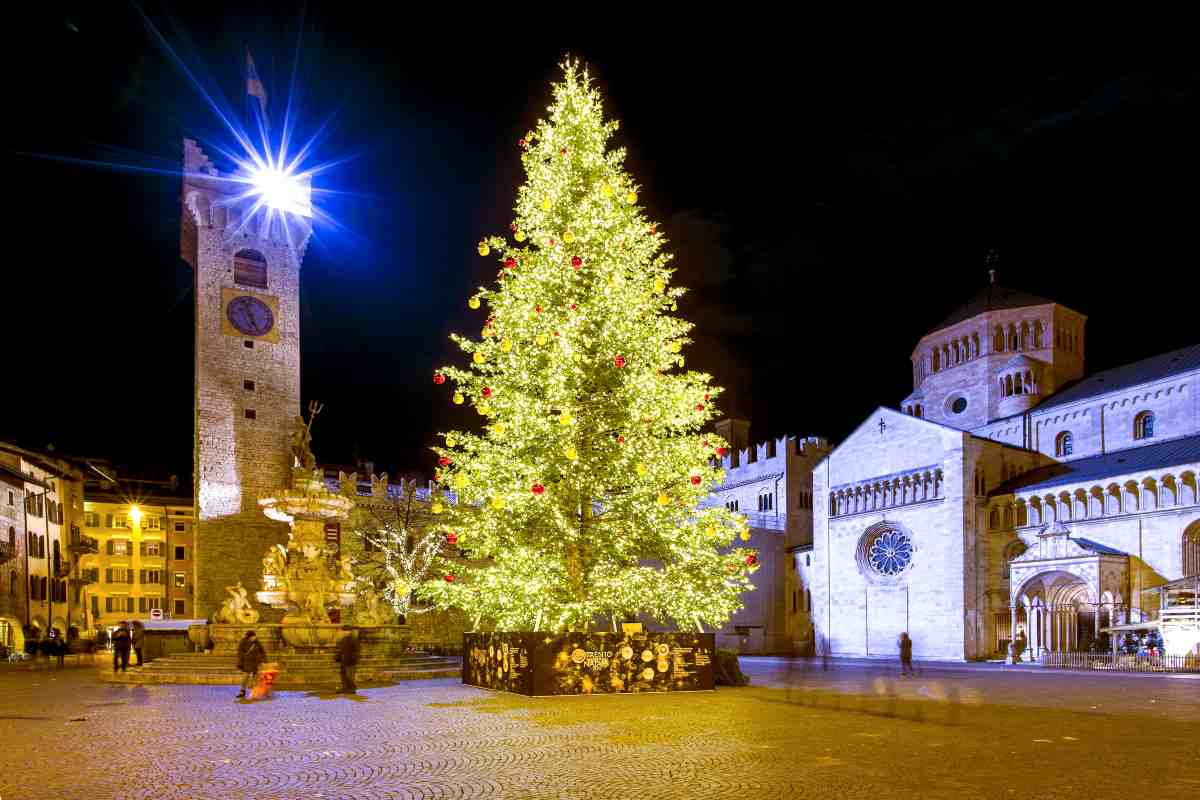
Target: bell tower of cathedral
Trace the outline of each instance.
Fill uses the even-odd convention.
[[[300,412],[299,273],[312,225],[308,218],[269,216],[245,196],[246,185],[235,176],[221,174],[195,141],[185,139],[180,255],[193,267],[195,308],[195,353],[194,499],[196,512],[194,567],[196,615],[199,619],[213,614],[226,596],[225,587],[241,582],[251,594],[260,587],[263,554],[272,544],[286,541],[287,527],[262,515],[256,499],[289,484],[291,466],[290,435]]]

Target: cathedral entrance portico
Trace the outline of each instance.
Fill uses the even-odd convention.
[[[1119,601],[1126,593],[1129,559],[1127,555],[1085,539],[1075,538],[1060,521],[1040,531],[1025,553],[1013,560],[1010,575],[1010,600],[1011,630],[1019,630],[1022,615],[1030,658],[1038,661],[1043,653],[1061,653],[1085,650],[1100,637],[1101,630],[1125,612]]]

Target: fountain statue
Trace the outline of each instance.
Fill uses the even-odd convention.
[[[327,521],[347,519],[355,504],[350,497],[328,491],[311,449],[311,424],[323,407],[314,402],[309,405],[309,421],[297,416],[297,428],[292,437],[292,478],[290,487],[260,498],[258,503],[266,517],[289,524],[290,530],[287,545],[274,545],[263,557],[263,589],[255,594],[260,602],[285,611],[281,631],[284,641],[296,648],[331,646],[339,636],[339,627],[330,621],[329,606],[349,606],[356,598],[349,557],[335,562],[336,546],[326,541],[325,528]]]

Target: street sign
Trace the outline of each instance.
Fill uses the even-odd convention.
[[[163,613],[162,609],[156,608],[150,610],[150,618],[153,620],[163,620]]]

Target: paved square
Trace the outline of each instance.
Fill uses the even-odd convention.
[[[475,797],[636,799],[885,797],[892,798],[1195,798],[1200,791],[1200,680],[998,672],[969,667],[930,669],[915,679],[896,679],[892,667],[841,666],[828,673],[798,662],[746,660],[756,685],[708,694],[527,699],[466,688],[451,680],[416,681],[364,691],[358,699],[286,691],[256,705],[235,702],[235,686],[101,686],[90,669],[43,673],[0,673],[0,798],[471,798]]]

